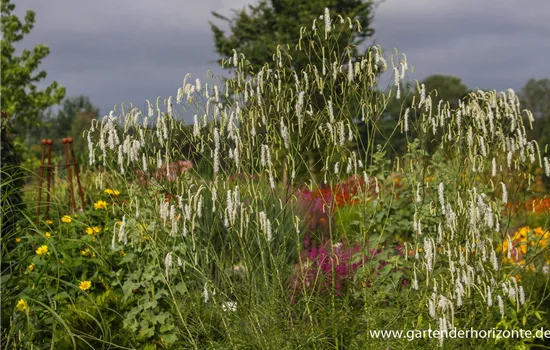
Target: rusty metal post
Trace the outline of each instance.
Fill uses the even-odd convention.
[[[80,197],[82,206],[81,208],[83,212],[85,209],[85,203],[84,196],[79,176],[79,171],[78,166],[75,155],[73,145],[73,140],[70,136],[67,140],[67,141],[70,146],[70,150],[72,158],[72,162],[74,166],[75,171],[75,175],[77,182]]]
[[[76,204],[75,200],[74,191],[72,180],[72,176],[71,165],[69,160],[68,147],[67,142],[68,144],[68,139],[63,137],[62,141],[66,163],[69,185],[70,189],[72,206],[73,210],[72,213],[74,214],[76,210]]]
[[[38,198],[38,199],[36,215],[36,224],[40,223],[39,222],[40,213],[41,199],[42,188],[43,178],[44,163],[45,153],[45,147],[47,143],[47,139],[42,139],[41,142],[41,160],[39,174]]]
[[[51,154],[53,141],[52,139],[48,139],[46,143],[47,143],[48,147],[48,164],[46,168],[47,180],[47,191],[46,212],[46,217],[45,215],[46,220],[50,220],[49,214],[50,198],[51,176]]]

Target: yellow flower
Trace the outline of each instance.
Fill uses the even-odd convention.
[[[95,236],[97,234],[102,231],[101,227],[95,226],[93,227],[89,227],[86,229],[86,233],[89,235]]]
[[[520,244],[519,247],[522,253],[525,254],[527,253],[527,245],[525,244]]]
[[[104,201],[100,200],[98,202],[94,203],[94,208],[97,209],[105,209],[107,205],[108,204]]]
[[[105,189],[104,192],[105,194],[110,195],[116,197],[121,193],[117,190],[111,189]]]
[[[525,241],[527,239],[527,235],[530,230],[529,226],[527,226],[520,228],[514,235],[513,240]]]
[[[64,215],[61,219],[62,222],[67,223],[71,223],[72,221],[72,220],[71,216],[67,215]]]
[[[90,255],[90,250],[91,249],[87,248],[86,249],[81,251],[81,255],[83,256],[87,256]]]
[[[533,229],[533,232],[536,234],[534,235],[541,236],[544,234],[544,229],[543,231],[542,227],[538,227],[538,228]]]
[[[25,300],[23,299],[19,299],[16,305],[16,309],[21,312],[25,311],[27,307],[27,304]]]
[[[44,245],[40,246],[40,247],[35,250],[37,251],[35,251],[37,255],[42,255],[48,253],[48,246]]]
[[[15,239],[16,243],[20,243],[21,242],[21,238],[19,237],[18,237]]]
[[[64,264],[64,260],[60,260],[60,263],[63,264]]]
[[[52,235],[48,232],[47,232],[44,234],[46,238],[50,238],[51,236]]]
[[[28,268],[30,271],[34,271],[35,267],[35,264],[33,263],[29,265]]]
[[[53,221],[48,219],[49,220],[45,220],[45,223],[49,225],[53,224]]]
[[[79,285],[79,288],[84,291],[85,291],[91,288],[91,281],[81,281]]]

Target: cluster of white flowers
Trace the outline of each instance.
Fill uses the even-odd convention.
[[[473,290],[481,291],[489,307],[493,306],[494,298],[503,318],[506,299],[521,305],[525,302],[525,291],[516,281],[499,284],[492,278],[500,268],[501,263],[497,255],[493,241],[493,233],[500,232],[500,213],[503,205],[508,203],[508,192],[505,182],[500,181],[501,199],[482,193],[475,186],[468,189],[469,194],[464,196],[458,191],[456,200],[444,194],[445,183],[441,181],[434,196],[439,203],[441,221],[435,226],[436,230],[422,229],[422,184],[418,181],[415,195],[416,209],[413,221],[413,228],[418,240],[423,246],[423,253],[417,256],[425,267],[424,277],[427,285],[432,285],[435,291],[428,303],[428,309],[431,316],[441,321],[443,316],[447,321],[453,319],[454,314],[447,312],[441,315],[437,305],[440,300],[456,309],[470,302]],[[459,153],[463,144],[467,151],[465,156],[475,173],[482,172],[484,164],[489,163],[491,177],[498,177],[501,170],[496,159],[502,159],[506,156],[509,170],[514,164],[517,170],[520,165],[535,162],[538,151],[537,143],[528,141],[514,91],[499,94],[479,91],[470,95],[465,102],[460,100],[458,109],[452,110],[445,104],[438,104],[437,115],[431,115],[430,99],[423,85],[419,87],[420,100],[416,106],[411,106],[419,111],[420,127],[435,134],[440,127],[446,135],[442,140],[442,147],[453,147]],[[440,286],[449,274],[451,283],[448,289],[436,292],[438,278],[442,279]],[[434,275],[434,264],[448,270],[448,274]],[[404,131],[408,130],[408,112],[406,112],[402,123]],[[413,286],[420,286],[419,277],[415,269]],[[510,259],[512,243],[508,235],[508,250],[506,254]],[[433,203],[428,196],[426,203],[433,214]],[[436,259],[436,254],[439,250],[446,258]],[[547,160],[541,160],[541,165],[547,166]]]
[[[246,169],[255,169],[264,184],[267,180],[271,189],[276,190],[276,179],[295,179],[297,170],[310,169],[310,160],[300,156],[315,149],[321,154],[322,180],[326,183],[338,179],[344,171],[351,176],[368,165],[365,158],[345,145],[358,136],[355,116],[367,125],[376,120],[383,103],[371,95],[378,83],[378,76],[389,68],[380,47],[369,48],[365,57],[335,56],[322,52],[322,63],[310,64],[304,71],[288,73],[292,61],[283,47],[278,47],[271,68],[267,64],[254,74],[245,74],[244,56],[235,50],[225,63],[235,68],[236,74],[221,86],[197,79],[190,83],[188,74],[177,92],[176,103],[202,103],[194,112],[192,131],[187,139],[173,147],[176,132],[184,130],[175,116],[178,110],[171,97],[154,105],[147,101],[148,115],[143,119],[139,110],[132,108],[118,118],[112,113],[93,125],[87,136],[91,165],[99,160],[114,166],[121,175],[138,168],[147,173],[149,166],[170,171],[171,159],[179,155],[180,144],[191,145],[213,169],[213,181],[199,185],[178,183],[177,205],[172,205],[163,198],[159,199],[157,216],[175,239],[193,240],[190,250],[197,257],[195,237],[198,218],[203,218],[205,205],[211,206],[213,215],[221,219],[228,233],[243,234],[252,220],[267,241],[273,240],[273,229],[279,229],[280,221],[267,218],[267,211],[255,211],[252,205],[241,203],[241,197],[251,193],[246,186],[226,185],[225,179]],[[470,94],[454,108],[447,102],[439,102],[436,109],[431,94],[423,84],[416,87],[420,98],[405,109],[400,121],[402,132],[422,131],[424,135],[444,135],[437,146],[457,153],[460,161],[477,174],[490,170],[492,184],[501,184],[501,198],[493,198],[499,189],[483,193],[470,183],[450,183],[445,176],[435,188],[424,177],[425,172],[415,170],[426,164],[407,164],[413,174],[422,174],[422,179],[415,179],[413,232],[415,241],[409,244],[415,251],[412,287],[422,295],[430,295],[425,301],[430,315],[443,331],[454,326],[455,312],[481,295],[491,308],[497,304],[504,318],[505,303],[513,301],[520,305],[525,303],[525,290],[514,280],[503,284],[494,280],[501,265],[492,240],[500,231],[502,205],[508,203],[508,192],[501,174],[505,159],[509,170],[519,169],[528,162],[536,163],[540,146],[528,139],[517,96],[512,90],[500,93],[478,91]],[[402,54],[398,66],[391,60],[393,83],[390,88],[400,99],[402,83],[409,68],[406,57]],[[375,176],[372,182],[366,171],[361,170],[366,187],[372,186],[379,200],[385,195],[380,190],[382,182]],[[326,8],[322,18],[326,38],[338,28],[338,21],[332,21]],[[115,227],[119,242],[128,243],[125,216],[121,225]],[[333,95],[326,93],[337,85],[354,93]],[[544,168],[546,176],[550,176],[550,163],[547,157],[539,158],[540,166]],[[350,112],[346,98],[353,95],[360,110]],[[176,249],[165,256],[165,268],[168,275]],[[92,132],[99,128],[98,158]],[[202,190],[210,191],[212,202],[205,203]],[[204,301],[209,301],[209,286],[204,284]],[[136,200],[136,219],[147,220],[139,212]],[[296,232],[300,233],[299,219],[294,219]],[[508,258],[512,245],[508,236]],[[527,119],[532,123],[532,114],[526,113]],[[113,235],[113,250],[117,238]],[[166,114],[160,110],[166,105]]]
[[[264,211],[260,211],[258,215],[259,217],[260,231],[264,233],[268,242],[272,240],[272,229],[271,222],[267,217],[266,213]]]

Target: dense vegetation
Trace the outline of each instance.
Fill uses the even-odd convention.
[[[545,147],[533,139],[542,117],[522,108],[522,101],[514,92],[470,91],[459,80],[436,76],[412,86],[405,82],[409,66],[405,55],[390,57],[373,45],[359,56],[354,37],[362,33],[361,23],[326,11],[321,18],[301,30],[296,52],[307,63],[297,68],[291,51],[276,47],[271,60],[258,64],[236,49],[222,64],[232,70],[230,78],[204,81],[187,76],[174,97],[148,104],[145,111],[128,105],[102,118],[91,118],[98,110],[85,98],[69,100],[58,120],[66,128],[73,114],[88,123],[81,146],[89,151],[81,170],[87,210],[73,211],[70,204],[71,191],[61,171],[51,192],[51,217],[41,216],[35,224],[37,186],[29,182],[22,195],[27,207],[15,207],[3,185],[2,210],[18,211],[17,228],[2,233],[2,344],[7,348],[70,349],[137,348],[141,349],[220,348],[433,348],[438,346],[468,348],[522,348],[545,345],[545,339],[523,338],[454,339],[449,337],[374,337],[371,330],[417,331],[463,329],[536,330],[549,328],[548,302],[550,217],[547,181],[550,176],[549,157]],[[194,111],[194,122],[188,126],[176,112],[181,104]],[[393,84],[385,90],[378,85],[383,74],[391,74]],[[443,94],[432,90],[439,83]],[[8,187],[16,192],[22,185]]]

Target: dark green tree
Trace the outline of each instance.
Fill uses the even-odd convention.
[[[30,10],[26,12],[24,23],[13,13],[16,5],[7,0],[1,0],[1,28],[3,36],[1,42],[1,102],[2,110],[6,111],[14,120],[15,131],[24,131],[26,127],[36,125],[42,112],[49,107],[58,103],[62,100],[65,94],[65,89],[54,82],[43,90],[39,90],[35,84],[46,78],[46,71],[38,71],[41,62],[50,52],[48,47],[40,44],[34,47],[32,51],[24,49],[18,57],[15,53],[14,44],[22,40],[34,27],[35,13]]]
[[[535,119],[535,125],[531,133],[531,136],[538,141],[540,146],[543,151],[545,146],[550,144],[550,79],[547,78],[538,80],[534,79],[529,79],[518,95],[519,95],[522,110],[523,109],[527,109],[532,112]]]
[[[471,91],[462,81],[459,77],[448,75],[435,74],[427,77],[419,84],[425,84],[426,94],[436,90],[438,94],[432,93],[432,105],[436,108],[440,100],[447,101],[450,103],[451,108],[456,108],[458,105],[458,101],[466,96]]]
[[[354,47],[353,57],[359,54],[357,46],[373,35],[374,31],[372,25],[374,5],[373,1],[350,0],[261,0],[255,5],[249,5],[248,10],[233,10],[234,16],[230,18],[216,12],[212,12],[215,17],[228,23],[231,32],[227,37],[222,29],[211,22],[210,24],[213,32],[216,51],[224,58],[232,56],[234,49],[243,54],[256,71],[266,63],[270,63],[278,45],[290,45],[290,54],[293,58],[294,69],[298,71],[305,68],[307,64],[317,62],[310,62],[304,54],[294,48],[300,40],[300,28],[304,26],[310,27],[312,22],[322,14],[325,8],[329,8],[331,12],[359,21],[362,29],[359,33],[345,32],[341,33],[338,44],[341,49],[350,44]]]
[[[416,85],[406,84],[402,90],[402,98],[398,100],[393,95],[390,99],[384,112],[379,124],[380,134],[376,143],[385,143],[388,138],[391,140],[389,149],[396,154],[403,154],[406,150],[406,140],[402,137],[389,137],[396,131],[395,126],[397,125],[400,115],[404,112],[407,107],[410,107],[414,97],[417,104],[419,100],[419,88],[423,83],[425,87],[425,93],[430,95],[432,99],[432,105],[435,111],[440,101],[448,101],[451,108],[458,108],[458,101],[466,97],[470,90],[462,81],[460,78],[454,76],[435,74],[427,77]],[[411,119],[415,118],[412,111],[409,115]],[[428,145],[427,148],[432,149],[434,145]],[[415,137],[414,132],[410,137]]]
[[[71,97],[64,100],[60,109],[54,119],[51,120],[52,133],[58,138],[63,137],[67,137],[73,128],[75,120],[80,113],[88,113],[99,117],[99,109],[91,101],[89,97],[81,95],[75,97]],[[74,134],[69,136],[77,137],[82,136]]]
[[[231,18],[213,11],[216,18],[229,24],[230,32],[227,36],[222,29],[211,22],[216,51],[224,58],[232,57],[235,51],[244,55],[250,66],[252,72],[258,72],[262,66],[268,64],[271,69],[280,68],[275,66],[273,56],[279,47],[283,55],[287,54],[292,57],[291,63],[283,65],[289,74],[281,74],[283,84],[294,84],[294,72],[306,71],[314,66],[320,70],[323,65],[323,57],[318,46],[314,48],[303,43],[301,49],[297,46],[302,37],[301,27],[311,28],[315,19],[322,27],[324,19],[318,18],[325,13],[325,8],[330,10],[332,23],[337,21],[344,23],[338,26],[337,35],[324,45],[329,48],[325,51],[327,62],[334,61],[334,54],[338,53],[340,61],[352,59],[362,54],[360,45],[375,33],[372,27],[374,2],[361,0],[261,0],[254,5],[249,5],[248,9],[234,10]],[[320,94],[310,96],[313,111],[319,111],[326,107],[325,95]],[[319,156],[313,151],[308,156],[310,160],[310,171],[317,171],[321,164],[315,161]],[[339,81],[331,85],[326,85],[326,89],[338,89]],[[348,24],[347,17],[352,20],[353,31]],[[286,170],[282,178],[285,183]],[[358,21],[360,30],[356,30]],[[263,129],[257,132],[264,133]]]

